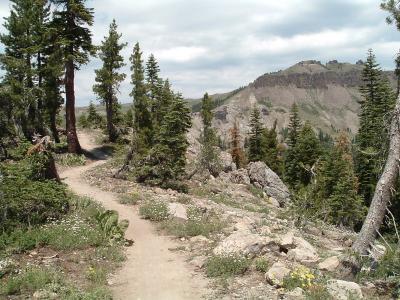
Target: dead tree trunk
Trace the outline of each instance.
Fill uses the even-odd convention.
[[[386,213],[386,209],[395,187],[399,174],[400,148],[400,95],[397,100],[391,123],[390,134],[390,142],[389,151],[384,170],[376,186],[374,194],[368,213],[361,230],[353,246],[354,251],[360,254],[366,254],[371,245],[374,241],[382,223]]]

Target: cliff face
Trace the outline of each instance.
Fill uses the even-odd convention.
[[[303,61],[285,70],[262,75],[246,87],[225,101],[215,109],[215,117],[214,124],[220,133],[222,139],[229,140],[229,130],[236,119],[239,123],[242,135],[246,135],[249,131],[249,121],[252,107],[257,104],[261,110],[264,124],[271,126],[276,119],[279,130],[288,126],[290,106],[295,102],[298,104],[302,121],[309,120],[315,128],[332,134],[337,130],[348,130],[355,135],[358,128],[358,116],[360,95],[359,88],[361,84],[362,61],[355,64],[341,63],[334,61],[324,64],[317,61]],[[193,134],[195,135],[199,132],[201,123],[198,114],[194,114]],[[391,83],[395,87],[395,80],[393,72],[385,72]]]

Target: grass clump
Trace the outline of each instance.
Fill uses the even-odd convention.
[[[70,167],[78,166],[82,166],[86,164],[86,158],[84,155],[80,155],[71,153],[67,153],[63,154],[59,154],[55,156],[55,159],[57,163],[63,166]]]
[[[208,237],[215,232],[219,232],[225,227],[225,223],[213,212],[208,212],[204,213],[200,208],[193,206],[188,208],[187,213],[188,220],[183,222],[175,220],[170,220],[163,222],[162,227],[164,229],[170,234],[180,237],[191,237],[200,235]]]
[[[260,188],[258,188],[253,185],[247,185],[247,188],[250,193],[254,196],[258,198],[264,198],[264,191]]]
[[[158,221],[156,222],[162,221],[168,219],[169,215],[168,207],[166,203],[161,201],[148,201],[148,202],[142,205],[139,210],[140,215],[144,218],[153,221]]]
[[[243,257],[233,256],[212,256],[207,260],[206,265],[206,273],[208,277],[229,277],[244,274],[249,267],[252,262],[248,259]]]
[[[128,205],[136,205],[141,201],[145,200],[142,194],[139,194],[138,192],[135,192],[131,193],[122,195],[119,197],[119,201],[121,204]]]
[[[48,268],[28,267],[20,272],[19,274],[11,277],[1,283],[0,288],[0,295],[17,295],[23,293],[32,293],[36,291],[41,289],[47,285],[52,283],[57,284],[62,281],[60,274],[57,272]]]
[[[190,196],[186,195],[181,195],[177,197],[176,202],[183,204],[190,204],[192,202],[192,198]]]
[[[268,271],[270,265],[267,259],[263,258],[258,258],[254,260],[255,268],[255,269],[260,272],[265,273]]]

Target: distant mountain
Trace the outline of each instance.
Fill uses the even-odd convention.
[[[352,134],[356,133],[359,125],[358,116],[360,95],[359,88],[361,84],[361,74],[364,64],[360,61],[354,64],[331,61],[325,64],[318,61],[311,60],[299,62],[285,70],[262,75],[246,87],[231,93],[224,94],[225,98],[216,105],[214,124],[218,129],[222,138],[229,139],[229,130],[236,119],[239,123],[242,134],[247,134],[249,130],[248,124],[252,107],[256,104],[260,107],[264,123],[270,127],[277,119],[278,131],[288,126],[290,107],[295,101],[298,105],[302,121],[309,120],[315,128],[331,134],[336,130],[349,130]],[[192,131],[193,135],[197,136],[201,126],[199,113],[194,113],[194,127]],[[391,83],[395,88],[395,77],[393,72],[385,70],[384,74],[389,78]],[[221,99],[220,96],[213,99]]]

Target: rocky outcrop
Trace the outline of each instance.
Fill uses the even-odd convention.
[[[326,259],[317,265],[320,270],[332,272],[335,270],[336,270],[340,263],[339,259],[337,256],[333,256]]]
[[[328,291],[334,299],[340,300],[357,299],[362,299],[363,297],[362,291],[360,287],[357,283],[353,282],[346,281],[340,280],[329,280],[327,283],[327,289]]]
[[[261,236],[257,234],[254,234],[249,231],[244,230],[240,230],[233,233],[229,236],[220,242],[217,247],[213,250],[214,254],[223,256],[228,255],[243,255],[249,257],[254,257],[261,254],[265,249],[267,245],[271,242],[271,238]]]
[[[235,171],[234,171],[229,174],[230,176],[230,180],[232,183],[241,184],[250,184],[250,179],[248,173],[246,169],[239,169]]]
[[[185,206],[179,203],[168,203],[168,210],[170,215],[175,218],[183,220],[188,220],[187,214],[187,210]]]
[[[283,250],[287,252],[288,259],[302,263],[313,263],[319,260],[319,257],[314,247],[308,242],[299,236],[295,236],[295,233],[291,231],[282,236],[278,242],[278,243]]]
[[[288,189],[276,173],[273,172],[265,163],[261,162],[251,162],[247,168],[248,173],[251,183],[263,189],[266,194],[271,197],[275,198],[280,204],[282,206],[290,201],[290,193]]]
[[[235,163],[233,162],[232,155],[228,152],[222,151],[220,154],[220,158],[222,166],[223,171],[225,172],[229,172],[234,171],[237,169]]]
[[[265,280],[272,285],[281,286],[285,277],[289,275],[291,271],[284,263],[280,262],[275,262],[265,275]]]

